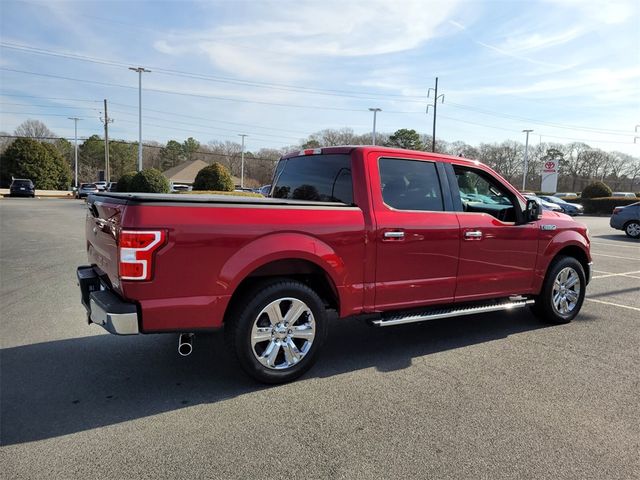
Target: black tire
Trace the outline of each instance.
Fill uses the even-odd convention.
[[[225,331],[226,344],[241,367],[249,376],[262,383],[273,384],[289,382],[299,377],[309,370],[316,361],[327,334],[327,315],[325,307],[319,296],[310,288],[301,282],[285,279],[273,279],[260,283],[249,290],[239,299],[226,318]],[[281,344],[273,349],[278,351],[278,357],[273,359],[280,358],[281,365],[270,368],[259,361],[257,356],[265,359],[267,349],[274,342],[286,342],[287,340],[274,339],[272,331],[270,340],[253,345],[252,340],[254,325],[272,329],[276,328],[269,324],[270,318],[265,319],[266,313],[261,314],[266,307],[274,302],[281,301],[278,305],[279,311],[287,307],[287,303],[293,306],[287,299],[294,299],[304,303],[311,315],[306,311],[299,318],[304,320],[295,319],[294,323],[303,321],[315,324],[315,335],[308,349],[297,363],[287,367],[281,367],[289,362],[285,355],[285,347]],[[305,340],[292,339],[305,345]],[[260,354],[257,350],[264,346],[264,350]],[[286,317],[287,310],[282,314]]]
[[[536,297],[535,302],[531,309],[536,316],[546,322],[556,324],[562,324],[570,322],[574,319],[581,309],[584,299],[586,288],[586,278],[582,264],[576,258],[567,256],[559,256],[553,260],[548,269],[540,294]],[[579,291],[573,306],[569,311],[563,312],[554,304],[554,284],[559,274],[566,269],[575,272],[578,278]],[[567,308],[571,307],[572,301],[566,302]]]
[[[640,237],[640,222],[633,220],[635,221],[631,221],[626,224],[624,230],[626,235],[631,238],[635,239],[639,239]],[[633,233],[636,232],[638,233]]]

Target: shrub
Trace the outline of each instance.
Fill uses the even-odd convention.
[[[132,178],[129,188],[131,192],[154,193],[169,193],[170,189],[170,185],[168,180],[159,170],[152,168],[146,169],[139,172]]]
[[[224,166],[216,162],[212,164],[212,165],[205,167],[198,172],[193,185],[193,190],[204,190],[227,191],[234,191],[234,183],[228,170]]]
[[[600,181],[596,181],[587,185],[583,190],[581,197],[582,199],[611,197],[613,191],[607,185]]]
[[[18,138],[8,146],[6,150],[0,157],[0,182],[4,185],[9,185],[11,177],[32,179],[37,189],[52,190],[65,190],[69,187],[72,175],[69,167],[59,152],[53,145],[28,138]]]
[[[131,192],[131,183],[137,172],[129,172],[124,174],[118,179],[117,186],[117,192]]]
[[[595,198],[585,199],[581,202],[584,208],[584,213],[589,214],[605,214],[610,215],[615,207],[629,205],[637,202],[639,199],[627,198],[606,197],[602,198]]]
[[[264,196],[260,194],[251,192],[241,191],[183,191],[179,194],[192,195],[215,195],[236,196],[249,197],[260,198],[264,198]]]

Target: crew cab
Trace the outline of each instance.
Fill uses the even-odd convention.
[[[535,200],[527,200],[499,174],[478,161],[444,155],[374,146],[346,146],[305,150],[282,156],[275,169],[270,198],[166,194],[99,193],[88,196],[86,226],[88,265],[77,268],[82,300],[90,321],[115,334],[179,333],[179,352],[189,354],[195,333],[223,328],[230,352],[249,375],[264,383],[291,381],[308,370],[316,359],[326,336],[328,310],[334,310],[339,318],[355,316],[380,327],[486,312],[531,308],[536,315],[551,323],[569,322],[579,313],[592,270],[588,229],[563,213],[543,211]]]

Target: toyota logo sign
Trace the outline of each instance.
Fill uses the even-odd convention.
[[[551,161],[549,161],[545,163],[545,167],[546,169],[551,170],[555,168],[555,162]]]

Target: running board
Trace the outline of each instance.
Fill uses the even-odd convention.
[[[468,315],[521,308],[534,303],[532,299],[520,299],[516,300],[503,302],[495,302],[463,307],[435,309],[430,311],[416,313],[414,312],[410,313],[398,314],[372,321],[371,323],[376,326],[383,327],[419,322],[430,320]]]

